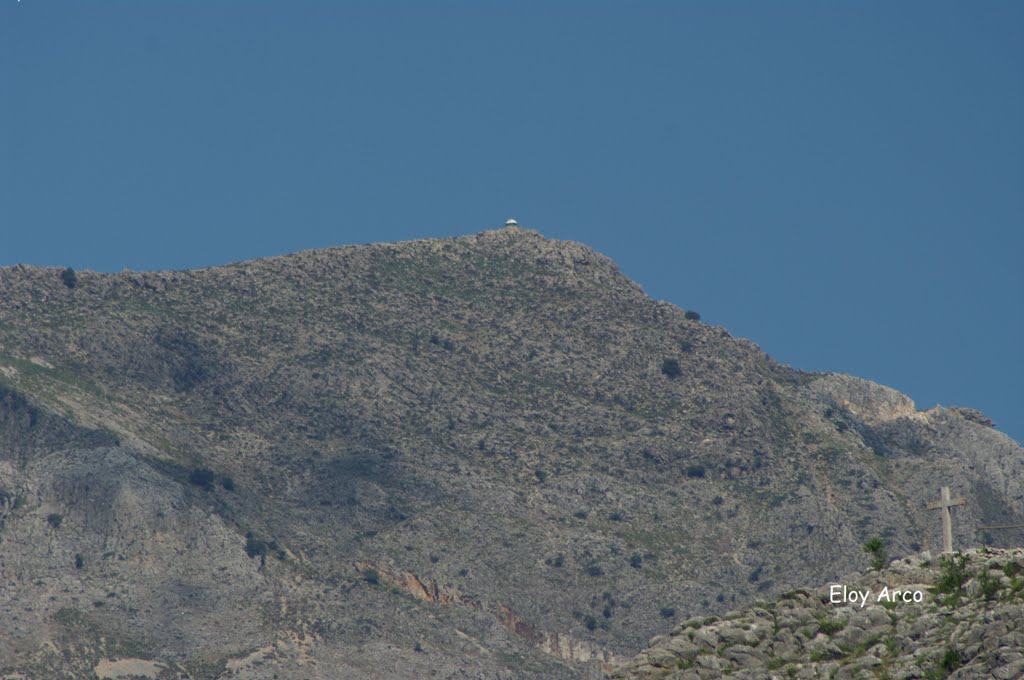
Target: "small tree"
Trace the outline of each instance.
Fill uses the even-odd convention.
[[[68,267],[61,271],[61,280],[66,287],[73,290],[77,284],[77,276],[75,271],[72,268]]]
[[[935,584],[936,590],[940,593],[948,593],[957,594],[962,586],[970,577],[970,571],[968,567],[968,556],[958,552],[951,556],[943,556],[940,565],[940,575]]]
[[[880,538],[875,537],[864,543],[863,548],[871,557],[871,564],[873,569],[880,570],[884,568],[888,561],[888,557],[883,542]]]
[[[189,475],[189,481],[194,485],[206,488],[210,488],[217,477],[213,471],[205,468],[194,468]]]
[[[701,319],[701,315],[698,312],[691,310],[685,312],[685,318],[689,320],[698,321]]]
[[[673,379],[681,375],[681,368],[677,359],[673,358],[665,358],[660,371],[669,378]]]
[[[268,551],[268,546],[266,542],[257,538],[251,531],[246,533],[246,543],[245,548],[247,555],[251,558],[259,557],[263,561]]]

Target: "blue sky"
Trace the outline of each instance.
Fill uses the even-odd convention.
[[[923,2],[504,2],[66,2],[1,0],[0,5],[0,265],[21,262],[107,271],[203,266],[330,245],[470,233],[500,225],[509,215],[549,236],[584,241],[610,256],[652,295],[695,310],[797,368],[850,372],[901,389],[926,408],[938,403],[977,406],[1020,441],[1024,432],[1024,4]]]

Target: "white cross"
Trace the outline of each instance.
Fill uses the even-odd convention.
[[[953,553],[952,536],[952,525],[950,508],[956,506],[964,506],[966,502],[965,498],[961,497],[955,499],[951,499],[949,486],[943,486],[941,489],[941,500],[929,502],[926,509],[941,509],[943,526],[943,553]]]

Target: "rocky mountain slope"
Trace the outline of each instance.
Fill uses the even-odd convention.
[[[650,647],[615,672],[613,678],[679,680],[728,676],[739,679],[832,678],[839,680],[859,678],[989,678],[1013,680],[1024,676],[1024,550],[985,549],[933,559],[916,556],[894,561],[887,569],[858,574],[817,589],[792,591],[775,600],[719,617],[695,618],[652,640]]]
[[[166,677],[598,678],[683,617],[716,613],[795,588],[824,582],[866,564],[861,543],[877,535],[895,556],[937,547],[940,525],[925,507],[944,482],[969,501],[955,512],[957,545],[1024,543],[1020,530],[985,533],[980,526],[1024,523],[1024,459],[1021,448],[968,409],[938,408],[923,413],[894,390],[844,375],[803,373],[778,364],[754,345],[647,296],[606,258],[584,246],[513,228],[453,239],[335,248],[193,271],[107,274],[21,266],[0,268],[0,612],[0,671],[36,677],[84,677],[131,668]]]

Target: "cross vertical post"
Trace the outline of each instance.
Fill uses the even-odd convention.
[[[961,497],[955,499],[951,499],[950,486],[941,486],[940,500],[931,502],[927,506],[928,509],[938,509],[942,512],[943,534],[943,553],[953,553],[952,534],[952,524],[950,508],[957,506],[964,506],[966,502],[965,498]]]

